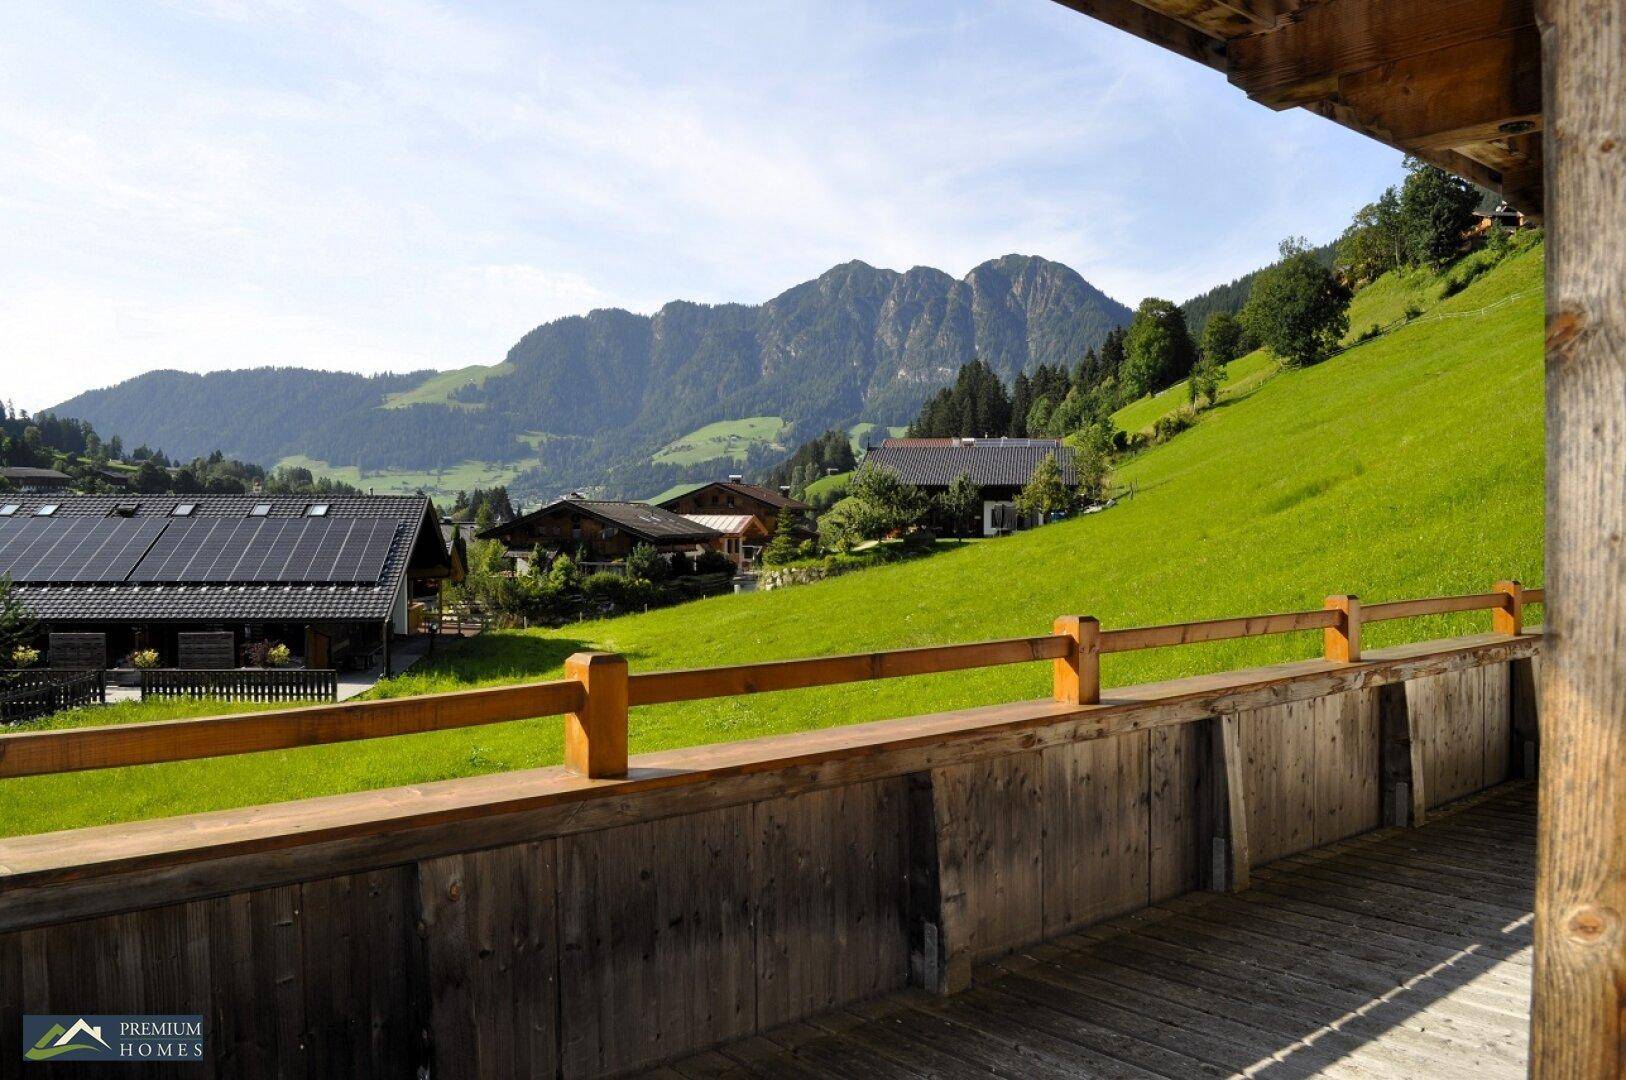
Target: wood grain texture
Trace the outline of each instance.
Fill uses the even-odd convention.
[[[908,982],[908,931],[904,923],[907,906],[908,780],[898,778],[761,802],[754,805],[754,901],[756,905],[756,1027],[764,1028],[801,1019],[813,1013],[901,987]]]
[[[567,1078],[613,1073],[655,1063],[677,1053],[749,1034],[756,1021],[752,810],[748,805],[567,837],[559,842],[560,993],[566,1005],[561,1027],[560,1069]]]
[[[1048,748],[1042,752],[1043,782],[1043,936],[1053,936],[1147,904],[1150,892],[1150,733],[1138,732],[1109,739]]]
[[[1040,939],[1044,933],[1044,889],[1043,860],[1045,821],[1043,795],[1046,773],[1039,752],[1026,752],[933,771],[940,846],[947,850],[940,860],[958,868],[958,890],[964,894],[964,948],[973,959],[999,954]]]
[[[1149,732],[1149,893],[1153,903],[1202,887],[1207,860],[1211,857],[1213,774],[1210,765],[1210,738],[1207,724],[1196,723],[1155,729]]]
[[[1536,919],[1532,1073],[1538,1077],[1619,1076],[1626,1068],[1626,797],[1626,551],[1626,412],[1626,263],[1626,216],[1626,12],[1619,0],[1542,0],[1547,222],[1553,237],[1547,249],[1546,429],[1547,445],[1546,585],[1555,598],[1545,620],[1556,642],[1541,671],[1542,767]]]

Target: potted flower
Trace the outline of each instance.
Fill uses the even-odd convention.
[[[281,643],[272,644],[266,651],[265,658],[265,665],[272,668],[282,668],[288,666],[292,659],[292,655],[288,645]]]
[[[30,646],[16,646],[9,655],[10,665],[18,669],[23,669],[31,667],[38,663],[40,659],[40,653],[38,649]]]
[[[133,651],[125,657],[121,666],[109,673],[116,686],[136,686],[140,684],[140,671],[154,669],[160,666],[160,656],[156,650],[149,648]]]

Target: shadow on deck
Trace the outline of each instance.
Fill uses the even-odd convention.
[[[676,1063],[650,1076],[1162,1077],[1221,1076],[1393,1078],[1429,1076],[1522,1077],[1526,1072],[1534,866],[1535,787],[1517,782],[1435,811],[1421,830],[1387,829],[1275,862],[1254,872],[1252,889],[1238,894],[1193,893],[979,967],[970,990],[947,999],[911,990],[829,1012]]]

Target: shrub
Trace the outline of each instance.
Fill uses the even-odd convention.
[[[721,552],[708,549],[700,554],[695,561],[695,569],[697,574],[722,574],[731,578],[736,572],[737,568],[734,562]]]
[[[242,661],[244,666],[260,668],[267,666],[267,660],[270,648],[270,641],[262,641],[247,643],[243,648]]]
[[[1155,444],[1161,444],[1193,426],[1195,422],[1195,414],[1188,409],[1181,409],[1159,418],[1153,426],[1151,441]]]
[[[1360,334],[1358,338],[1358,343],[1363,343],[1374,339],[1378,337],[1382,334],[1382,329],[1379,324],[1373,323]]]
[[[128,665],[139,670],[149,670],[159,667],[160,659],[158,652],[153,649],[141,649],[131,653],[127,659]]]
[[[632,550],[626,560],[626,570],[629,577],[651,582],[663,581],[668,575],[669,569],[664,559],[652,545],[645,543],[638,543]]]
[[[286,667],[292,660],[291,651],[287,645],[282,643],[271,645],[266,654],[266,663],[268,667],[279,668]]]
[[[39,661],[41,652],[35,647],[19,645],[10,651],[9,660],[12,666],[19,669],[31,667]]]

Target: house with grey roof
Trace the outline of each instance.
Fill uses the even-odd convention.
[[[888,438],[879,446],[869,448],[863,467],[885,469],[911,485],[932,493],[942,492],[964,475],[977,485],[982,505],[982,533],[986,536],[1002,535],[1042,523],[1018,512],[1014,501],[1041,461],[1053,455],[1060,469],[1064,484],[1075,491],[1079,485],[1073,449],[1057,439],[1031,438]]]
[[[501,540],[517,563],[525,561],[534,549],[552,557],[562,553],[583,557],[586,562],[611,563],[622,561],[640,543],[648,544],[663,554],[688,553],[717,546],[723,535],[714,529],[670,511],[641,502],[587,499],[573,496],[558,500],[480,533],[479,538]]]
[[[71,478],[58,470],[50,468],[16,466],[0,467],[0,480],[5,481],[5,489],[26,494],[65,491],[71,483]]]
[[[164,666],[189,666],[187,653],[208,643],[213,666],[234,666],[245,643],[265,641],[284,644],[309,667],[340,667],[347,657],[374,653],[408,628],[411,601],[434,594],[455,571],[430,500],[415,496],[129,495],[108,496],[62,495],[0,496],[0,573],[11,577],[14,593],[38,623],[48,662],[56,666],[114,666],[133,649],[156,649]]]

